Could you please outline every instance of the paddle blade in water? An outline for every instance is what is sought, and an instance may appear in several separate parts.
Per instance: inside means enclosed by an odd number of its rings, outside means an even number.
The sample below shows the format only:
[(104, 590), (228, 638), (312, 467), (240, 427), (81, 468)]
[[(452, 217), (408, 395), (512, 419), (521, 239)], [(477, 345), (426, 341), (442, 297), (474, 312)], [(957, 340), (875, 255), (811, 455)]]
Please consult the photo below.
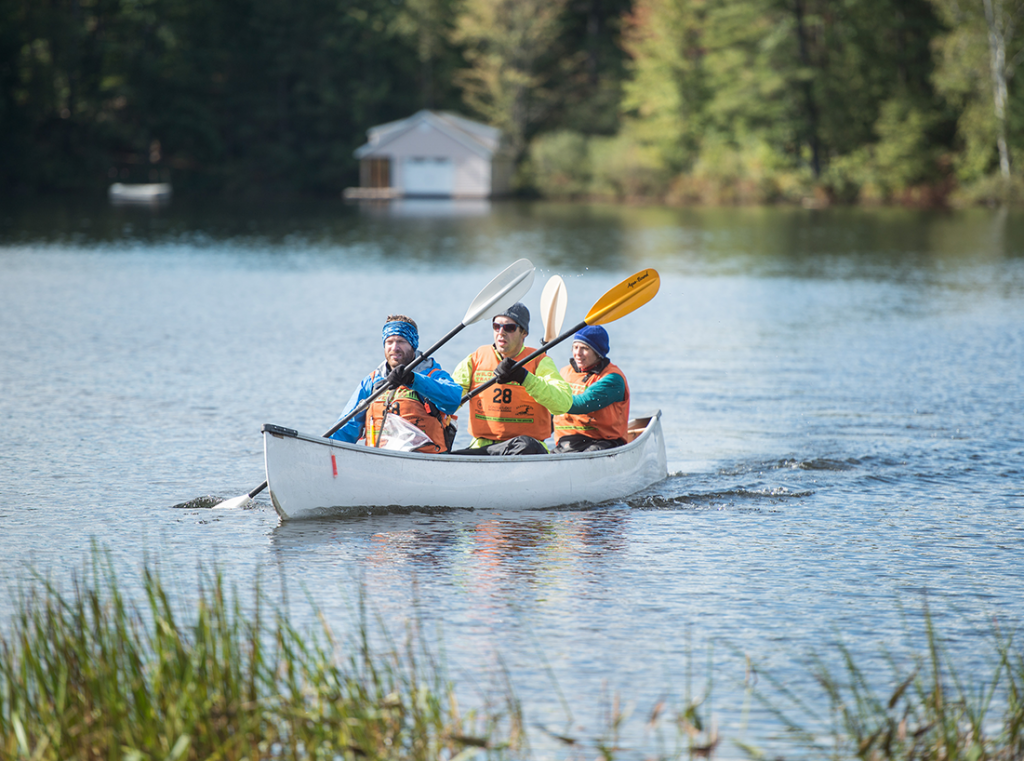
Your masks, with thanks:
[(214, 506), (217, 509), (236, 509), (245, 506), (250, 500), (249, 494), (243, 494), (243, 495), (225, 500)]
[(657, 294), (660, 284), (659, 274), (653, 269), (646, 269), (631, 276), (608, 291), (594, 305), (584, 320), (589, 325), (597, 325), (609, 323), (630, 313), (651, 300)]
[(565, 284), (560, 276), (554, 275), (548, 280), (541, 294), (541, 311), (544, 328), (544, 339), (546, 343), (550, 342), (560, 333), (567, 305), (567, 296)]
[(534, 267), (530, 261), (524, 258), (515, 262), (503, 271), (484, 287), (470, 305), (462, 322), (462, 326), (467, 326), (485, 317), (490, 317), (503, 311), (521, 299), (529, 291), (534, 279)]

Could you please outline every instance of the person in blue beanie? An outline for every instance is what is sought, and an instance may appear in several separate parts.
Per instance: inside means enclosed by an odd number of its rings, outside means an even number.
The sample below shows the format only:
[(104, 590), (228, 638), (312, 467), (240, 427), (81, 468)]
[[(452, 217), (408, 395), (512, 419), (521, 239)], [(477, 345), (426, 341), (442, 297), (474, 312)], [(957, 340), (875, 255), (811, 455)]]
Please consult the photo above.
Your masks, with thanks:
[(382, 337), (385, 359), (375, 370), (364, 378), (353, 393), (339, 419), (346, 417), (385, 383), (388, 390), (373, 401), (368, 409), (355, 416), (330, 437), (336, 440), (353, 443), (362, 438), (368, 446), (387, 446), (387, 417), (392, 414), (413, 425), (425, 435), (413, 437), (421, 442), (413, 451), (432, 453), (448, 452), (455, 434), (450, 418), (461, 402), (462, 390), (433, 358), (428, 358), (410, 372), (405, 368), (420, 354), (418, 328), (412, 318), (397, 314), (388, 316), (382, 329)]
[(602, 326), (586, 326), (573, 336), (573, 354), (569, 364), (561, 370), (561, 376), (572, 386), (573, 396), (572, 405), (567, 413), (554, 417), (555, 453), (594, 451), (620, 446), (627, 443), (630, 393), (624, 372), (609, 360), (609, 335)]

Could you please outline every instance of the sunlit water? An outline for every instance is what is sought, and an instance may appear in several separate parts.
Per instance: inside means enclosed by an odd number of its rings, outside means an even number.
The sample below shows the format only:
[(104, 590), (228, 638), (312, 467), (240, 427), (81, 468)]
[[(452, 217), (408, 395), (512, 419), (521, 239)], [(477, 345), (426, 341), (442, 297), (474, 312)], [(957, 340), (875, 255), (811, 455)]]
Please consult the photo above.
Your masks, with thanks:
[[(679, 211), (545, 205), (410, 203), (379, 207), (191, 208), (180, 202), (162, 210), (46, 205), (0, 210), (0, 605), (3, 620), (36, 573), (63, 585), (84, 565), (93, 542), (109, 550), (124, 584), (132, 589), (147, 557), (186, 602), (195, 591), (198, 565), (216, 566), (243, 591), (263, 577), (268, 594), (311, 625), (306, 593), (343, 632), (360, 589), (396, 633), (417, 616), (443, 644), (451, 673), (470, 702), (495, 684), (503, 667), (524, 706), (537, 757), (560, 757), (568, 752), (536, 728), (592, 739), (601, 733), (615, 696), (636, 712), (623, 731), (621, 755), (640, 757), (660, 747), (644, 720), (663, 696), (674, 710), (705, 691), (709, 657), (716, 677), (704, 714), (714, 717), (723, 738), (718, 757), (738, 757), (733, 739), (784, 752), (792, 747), (779, 722), (749, 698), (753, 679), (744, 656), (828, 717), (808, 664), (815, 653), (838, 668), (840, 640), (868, 673), (886, 685), (885, 649), (904, 657), (920, 651), (925, 601), (954, 659), (967, 673), (984, 672), (993, 625), (1014, 630), (1024, 615), (1024, 217), (993, 211), (950, 213), (752, 210)], [(459, 323), (476, 293), (507, 264), (525, 255), (539, 268), (527, 303), (535, 312), (546, 277), (562, 275), (570, 295), (566, 325), (577, 323), (603, 292), (639, 268), (655, 267), (662, 287), (654, 301), (610, 326), (612, 358), (629, 374), (634, 412), (662, 409), (671, 477), (628, 501), (565, 510), (418, 512), (281, 524), (264, 494), (248, 510), (214, 510), (209, 504), (247, 491), (263, 480), (260, 425), (266, 421), (317, 434), (331, 427), (355, 383), (381, 359), (380, 324), (389, 311), (412, 314), (427, 345)], [(464, 330), (436, 355), (448, 370), (489, 336), (486, 321)], [(553, 352), (561, 366), (570, 352), (564, 344)]]

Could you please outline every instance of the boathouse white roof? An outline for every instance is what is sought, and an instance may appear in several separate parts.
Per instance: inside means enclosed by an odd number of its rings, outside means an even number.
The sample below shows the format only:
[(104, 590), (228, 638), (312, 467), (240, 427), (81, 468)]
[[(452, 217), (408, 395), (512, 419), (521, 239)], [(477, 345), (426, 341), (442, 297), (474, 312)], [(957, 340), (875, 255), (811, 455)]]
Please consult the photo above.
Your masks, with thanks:
[(394, 196), (488, 197), (506, 192), (512, 165), (502, 150), (500, 130), (449, 112), (422, 110), (407, 118), (372, 127), (367, 131), (368, 141), (354, 152), (361, 163), (361, 188), (389, 189)]

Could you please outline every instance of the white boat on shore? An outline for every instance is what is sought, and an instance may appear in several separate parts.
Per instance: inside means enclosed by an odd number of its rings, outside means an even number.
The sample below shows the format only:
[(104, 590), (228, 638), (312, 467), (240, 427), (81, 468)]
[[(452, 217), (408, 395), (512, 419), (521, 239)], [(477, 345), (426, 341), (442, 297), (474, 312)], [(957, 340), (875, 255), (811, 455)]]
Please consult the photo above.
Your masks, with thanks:
[(667, 465), (660, 410), (649, 417), (629, 421), (634, 439), (624, 446), (598, 452), (504, 457), (437, 455), (391, 451), (335, 441), (268, 424), (263, 429), (267, 482), (272, 502), (282, 520), (362, 513), (369, 507), (439, 507), (497, 509), (537, 509), (582, 503), (595, 503), (624, 498), (667, 478)]
[(109, 187), (108, 194), (110, 201), (116, 204), (150, 204), (154, 205), (164, 203), (170, 200), (172, 189), (169, 183), (128, 184), (123, 183), (114, 183)]

